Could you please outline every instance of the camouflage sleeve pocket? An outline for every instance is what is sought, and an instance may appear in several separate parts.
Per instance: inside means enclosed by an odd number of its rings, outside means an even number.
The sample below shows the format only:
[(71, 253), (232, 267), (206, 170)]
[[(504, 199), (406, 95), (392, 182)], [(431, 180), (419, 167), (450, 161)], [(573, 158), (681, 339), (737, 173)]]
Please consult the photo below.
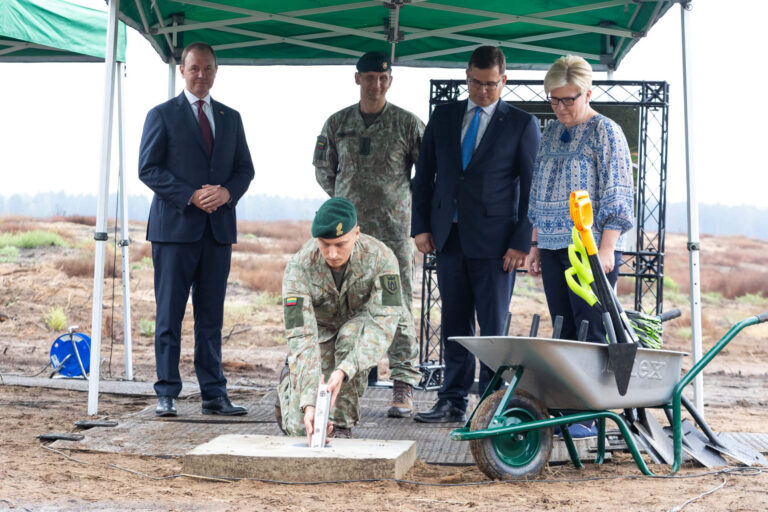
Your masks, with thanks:
[(402, 306), (402, 298), (399, 275), (384, 275), (380, 277), (382, 289), (382, 305), (387, 306)]
[(286, 297), (284, 300), (284, 315), (285, 329), (288, 330), (295, 328), (304, 326), (303, 307), (303, 297)]
[(313, 161), (325, 161), (326, 159), (328, 141), (327, 137), (321, 135), (317, 137), (316, 144), (314, 152)]

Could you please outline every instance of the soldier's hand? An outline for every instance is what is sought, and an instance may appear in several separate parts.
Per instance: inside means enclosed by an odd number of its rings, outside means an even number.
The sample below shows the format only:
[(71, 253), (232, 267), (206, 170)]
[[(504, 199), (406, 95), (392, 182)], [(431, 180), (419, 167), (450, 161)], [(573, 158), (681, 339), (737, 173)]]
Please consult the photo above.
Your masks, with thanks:
[(331, 393), (330, 407), (333, 407), (343, 382), (347, 375), (341, 369), (336, 369), (331, 375), (328, 381), (327, 385), (328, 389)]
[(417, 248), (421, 253), (425, 254), (429, 254), (435, 250), (435, 246), (433, 237), (431, 233), (420, 233), (415, 236), (415, 244)]
[(503, 270), (506, 272), (513, 272), (517, 268), (521, 268), (525, 266), (525, 261), (527, 253), (510, 248), (506, 252), (504, 256)]
[(306, 406), (304, 410), (304, 421), (305, 429), (307, 433), (308, 447), (311, 446), (311, 439), (314, 432), (314, 426), (315, 406)]

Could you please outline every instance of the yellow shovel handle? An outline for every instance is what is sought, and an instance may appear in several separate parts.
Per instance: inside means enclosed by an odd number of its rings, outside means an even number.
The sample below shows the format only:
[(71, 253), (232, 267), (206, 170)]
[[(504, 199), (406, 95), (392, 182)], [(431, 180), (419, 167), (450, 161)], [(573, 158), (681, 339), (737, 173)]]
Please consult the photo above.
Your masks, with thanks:
[(582, 242), (589, 256), (597, 254), (597, 247), (591, 229), (593, 218), (593, 214), (591, 201), (587, 192), (582, 190), (572, 192), (569, 199), (570, 214), (576, 228), (579, 232)]

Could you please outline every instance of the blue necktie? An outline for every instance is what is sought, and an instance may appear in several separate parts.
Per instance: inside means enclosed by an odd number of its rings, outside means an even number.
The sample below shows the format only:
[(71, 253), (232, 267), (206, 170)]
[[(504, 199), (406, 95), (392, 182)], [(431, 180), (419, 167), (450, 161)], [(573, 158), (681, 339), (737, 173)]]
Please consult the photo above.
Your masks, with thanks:
[(462, 169), (465, 170), (471, 159), (474, 149), (478, 131), (480, 111), (482, 111), (481, 107), (477, 106), (474, 109), (474, 115), (465, 135), (462, 145)]

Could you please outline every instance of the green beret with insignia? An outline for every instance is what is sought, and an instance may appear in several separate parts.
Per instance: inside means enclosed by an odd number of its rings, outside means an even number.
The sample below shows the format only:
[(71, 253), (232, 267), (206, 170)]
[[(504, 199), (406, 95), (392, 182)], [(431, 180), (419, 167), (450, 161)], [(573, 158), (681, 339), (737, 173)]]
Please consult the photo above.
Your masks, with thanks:
[(391, 63), (389, 54), (385, 52), (371, 51), (361, 56), (357, 63), (357, 72), (384, 72), (391, 69)]
[(312, 237), (319, 238), (334, 239), (342, 236), (351, 231), (357, 224), (357, 216), (355, 206), (348, 199), (341, 197), (333, 197), (322, 204), (316, 213), (312, 225)]

